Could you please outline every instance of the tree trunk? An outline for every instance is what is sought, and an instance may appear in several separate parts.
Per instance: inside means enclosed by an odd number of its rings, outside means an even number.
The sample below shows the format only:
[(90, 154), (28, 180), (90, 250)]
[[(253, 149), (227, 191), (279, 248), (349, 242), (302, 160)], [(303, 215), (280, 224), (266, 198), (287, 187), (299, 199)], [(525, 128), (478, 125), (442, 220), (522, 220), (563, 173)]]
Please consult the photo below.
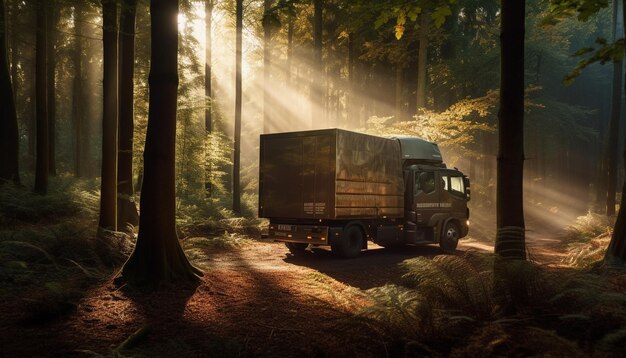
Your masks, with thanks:
[(48, 167), (49, 163), (48, 154), (48, 133), (47, 100), (46, 68), (47, 40), (46, 31), (47, 27), (46, 4), (46, 0), (38, 0), (36, 6), (36, 75), (36, 170), (34, 192), (44, 195), (47, 194), (48, 186)]
[[(206, 32), (205, 71), (205, 97), (207, 101), (205, 111), (205, 129), (208, 134), (211, 134), (213, 129), (212, 116), (213, 109), (212, 86), (212, 21), (214, 0), (205, 0), (205, 28)], [(208, 196), (210, 195), (212, 190), (211, 176), (212, 168), (210, 154), (207, 150), (205, 162), (207, 166), (205, 177), (205, 190)]]
[(420, 17), (419, 40), (418, 67), (418, 73), (416, 97), (416, 111), (426, 106), (426, 91), (427, 71), (428, 45), (429, 23), (429, 14), (425, 11)]
[[(264, 37), (263, 43), (264, 59), (264, 65), (263, 69), (264, 73), (263, 108), (263, 133), (271, 133), (275, 131), (274, 129), (273, 120), (271, 113), (273, 111), (272, 96), (269, 92), (271, 77), (272, 66), (271, 37), (271, 27), (269, 21), (264, 21), (263, 25)], [(273, 0), (264, 0), (264, 10), (266, 14), (272, 6)]]
[(4, 182), (12, 182), (19, 185), (20, 183), (18, 160), (19, 143), (18, 134), (17, 116), (15, 105), (15, 98), (11, 82), (7, 52), (7, 14), (4, 0), (0, 0), (0, 185)]
[(401, 64), (397, 62), (396, 67), (395, 90), (395, 117), (393, 121), (398, 122), (402, 121), (402, 106), (403, 98), (402, 94), (403, 90), (403, 69)]
[(497, 166), (497, 224), (498, 232), (495, 245), (495, 253), (501, 257), (515, 259), (526, 259), (523, 202), (524, 126), (523, 122), (524, 108), (524, 61), (525, 1), (503, 1), (501, 13), (501, 71), (500, 104), (498, 115), (499, 147)]
[(117, 0), (103, 0), (102, 4), (103, 18), (103, 101), (102, 142), (101, 189), (99, 228), (116, 231), (117, 227), (117, 151), (118, 104), (117, 100), (118, 92), (118, 33), (117, 10)]
[(323, 16), (324, 0), (314, 0), (314, 34), (313, 38), (314, 42), (313, 69), (313, 79), (311, 93), (312, 119), (311, 125), (314, 126), (314, 123), (321, 123), (323, 128), (327, 124), (324, 116), (324, 107), (325, 109), (323, 82), (324, 78), (323, 74), (322, 55), (322, 50), (323, 42), (322, 38), (323, 34)]
[(56, 176), (56, 75), (56, 56), (55, 52), (56, 48), (56, 27), (58, 15), (57, 5), (54, 0), (50, 0), (47, 5), (47, 33), (48, 37), (47, 56), (47, 83), (48, 127), (48, 151), (49, 159), (48, 170), (50, 176)]
[[(609, 135), (608, 152), (608, 171), (607, 188), (606, 215), (611, 216), (615, 215), (615, 201), (617, 180), (618, 154), (618, 135), (620, 131), (621, 97), (622, 60), (614, 61), (613, 66), (612, 100), (611, 113), (611, 117), (608, 130)], [(617, 17), (619, 9), (617, 0), (613, 1), (613, 41), (617, 40)]]
[(135, 49), (135, 25), (137, 0), (123, 0), (120, 18), (119, 57), (119, 133), (117, 186), (118, 198), (117, 227), (122, 230), (132, 230), (128, 225), (137, 226), (139, 217), (135, 203), (132, 199), (134, 194), (133, 179), (133, 162), (134, 102), (134, 71)]
[(178, 33), (177, 21), (178, 7), (178, 0), (151, 0), (150, 6), (151, 26), (151, 65), (149, 77), (149, 114), (144, 156), (144, 171), (145, 175), (141, 192), (141, 210), (139, 232), (135, 248), (119, 274), (117, 281), (124, 281), (132, 285), (156, 289), (160, 284), (175, 281), (195, 281), (201, 272), (190, 264), (181, 247), (176, 232), (175, 155), (177, 99), (178, 75), (177, 71)]
[(74, 175), (78, 178), (84, 175), (83, 171), (82, 154), (81, 150), (82, 144), (82, 130), (84, 118), (84, 104), (82, 103), (83, 93), (83, 70), (82, 66), (83, 50), (83, 42), (81, 34), (83, 27), (82, 25), (84, 21), (83, 12), (79, 5), (74, 6), (74, 36), (75, 44), (72, 58), (74, 69), (74, 75), (72, 89), (72, 123), (74, 138)]
[(235, 108), (234, 143), (233, 178), (233, 210), (237, 215), (241, 215), (240, 190), (240, 154), (241, 142), (242, 96), (242, 42), (243, 20), (243, 0), (237, 0), (236, 9), (236, 73), (235, 96)]
[(286, 69), (285, 67), (286, 75), (286, 82), (290, 87), (292, 83), (292, 75), (293, 53), (293, 47), (294, 25), (294, 15), (290, 14), (289, 16), (287, 34), (287, 52)]
[[(623, 264), (626, 260), (626, 194), (626, 176), (622, 188), (622, 193), (620, 205), (613, 232), (605, 257), (605, 261), (611, 263), (613, 260)], [(622, 9), (626, 10), (626, 0), (622, 0)], [(624, 24), (626, 24), (626, 11), (622, 12)], [(624, 158), (623, 158), (626, 170), (626, 149), (624, 149)], [(626, 78), (624, 78), (625, 91), (626, 93)], [(626, 37), (626, 26), (624, 26), (624, 34)]]

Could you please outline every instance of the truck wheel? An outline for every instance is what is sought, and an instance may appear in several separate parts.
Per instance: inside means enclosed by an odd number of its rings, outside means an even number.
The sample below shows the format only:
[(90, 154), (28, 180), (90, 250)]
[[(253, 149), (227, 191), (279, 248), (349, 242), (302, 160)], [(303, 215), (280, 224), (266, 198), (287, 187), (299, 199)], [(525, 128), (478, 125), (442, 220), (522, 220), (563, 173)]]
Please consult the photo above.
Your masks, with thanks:
[(331, 249), (333, 253), (341, 257), (348, 258), (353, 258), (358, 256), (360, 252), (363, 247), (364, 240), (364, 236), (362, 231), (358, 226), (354, 226), (354, 225), (347, 228), (343, 233), (343, 235), (340, 240), (331, 246)]
[(308, 246), (308, 244), (304, 243), (298, 243), (286, 242), (285, 244), (286, 246), (293, 255), (302, 255), (306, 252), (305, 251)]
[(440, 246), (443, 251), (448, 252), (454, 252), (457, 247), (459, 238), (461, 233), (458, 225), (453, 221), (449, 221), (445, 226), (440, 239)]

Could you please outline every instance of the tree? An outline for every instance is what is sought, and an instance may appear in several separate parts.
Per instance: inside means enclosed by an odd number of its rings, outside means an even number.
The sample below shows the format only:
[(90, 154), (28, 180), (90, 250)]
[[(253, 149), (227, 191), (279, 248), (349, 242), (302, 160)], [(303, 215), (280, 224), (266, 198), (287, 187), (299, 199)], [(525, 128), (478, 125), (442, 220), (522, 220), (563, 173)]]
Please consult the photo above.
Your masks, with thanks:
[(49, 175), (56, 176), (56, 52), (56, 29), (58, 16), (59, 12), (57, 8), (58, 4), (53, 0), (47, 3), (47, 28), (46, 30), (48, 37), (47, 56), (47, 102), (48, 108), (47, 112), (48, 116), (48, 157), (49, 161), (48, 168)]
[[(612, 88), (611, 115), (608, 132), (609, 136), (609, 142), (606, 148), (608, 149), (608, 173), (606, 205), (606, 212), (607, 216), (615, 216), (615, 203), (617, 175), (618, 137), (620, 129), (621, 97), (621, 82), (623, 62), (621, 58), (613, 59), (613, 81)], [(613, 20), (612, 29), (613, 41), (617, 41), (617, 23), (619, 6), (617, 0), (613, 0)]]
[(312, 125), (315, 123), (320, 123), (327, 124), (327, 123), (324, 117), (324, 97), (323, 78), (322, 74), (323, 70), (322, 58), (323, 36), (323, 20), (324, 0), (314, 0), (313, 33), (313, 40), (314, 44), (313, 55), (313, 79), (311, 91), (312, 121)]
[(141, 211), (138, 237), (135, 248), (117, 278), (134, 285), (155, 288), (163, 282), (196, 280), (202, 273), (190, 264), (179, 243), (176, 230), (175, 171), (175, 150), (178, 76), (177, 68), (178, 34), (177, 20), (178, 0), (151, 0), (150, 5), (151, 27), (151, 61), (149, 79), (150, 92), (148, 125), (144, 155), (144, 176), (140, 200)]
[(99, 229), (117, 230), (117, 155), (118, 105), (117, 101), (118, 91), (118, 33), (117, 10), (117, 0), (102, 0), (103, 26), (103, 90), (102, 153), (100, 211)]
[(134, 193), (133, 180), (133, 148), (134, 114), (133, 110), (134, 102), (134, 71), (135, 49), (135, 25), (137, 0), (123, 0), (120, 17), (119, 54), (119, 128), (117, 190), (118, 201), (117, 222), (117, 227), (124, 230), (129, 224), (135, 227), (138, 223), (138, 215), (135, 203), (131, 200)]
[[(205, 60), (205, 96), (207, 101), (204, 116), (205, 114), (205, 129), (208, 134), (212, 133), (213, 127), (212, 113), (213, 111), (212, 88), (212, 74), (211, 70), (212, 66), (212, 18), (213, 14), (214, 0), (205, 0), (205, 26), (206, 32), (205, 39), (206, 43)], [(205, 181), (205, 190), (209, 195), (212, 187), (210, 177), (210, 173), (212, 169), (209, 163), (207, 170)], [(207, 163), (209, 158), (204, 158)]]
[(81, 150), (83, 141), (83, 123), (84, 119), (83, 88), (83, 40), (81, 35), (84, 29), (83, 24), (85, 20), (83, 11), (80, 5), (76, 4), (74, 7), (74, 41), (75, 41), (72, 58), (73, 66), (72, 101), (72, 114), (71, 112), (74, 144), (74, 173), (77, 178), (83, 176), (83, 154)]
[(501, 11), (501, 31), (500, 35), (501, 51), (501, 70), (500, 105), (498, 116), (499, 149), (497, 161), (497, 227), (498, 231), (495, 244), (495, 253), (501, 257), (515, 259), (526, 259), (525, 245), (523, 201), (524, 129), (524, 48), (525, 20), (525, 1), (509, 0), (503, 0)]
[(242, 42), (243, 20), (243, 0), (237, 0), (236, 5), (236, 72), (235, 95), (235, 113), (234, 136), (234, 148), (233, 171), (233, 210), (237, 215), (241, 214), (241, 207), (240, 178), (241, 134), (242, 99)]
[(48, 167), (49, 163), (48, 154), (48, 137), (47, 95), (46, 72), (47, 66), (46, 62), (47, 46), (47, 36), (46, 31), (47, 27), (46, 4), (46, 0), (38, 0), (36, 4), (36, 82), (36, 168), (34, 192), (44, 195), (47, 194), (48, 186)]
[[(610, 262), (615, 261), (626, 262), (626, 194), (626, 176), (622, 188), (622, 195), (619, 209), (609, 246), (605, 257), (605, 261)], [(622, 12), (623, 20), (626, 21), (626, 0), (622, 0)], [(626, 166), (626, 150), (625, 148), (623, 160)], [(623, 82), (625, 87), (624, 91), (626, 92), (626, 77)], [(624, 26), (624, 38), (626, 38), (626, 26)], [(622, 47), (622, 51), (626, 52), (626, 47)]]
[(4, 181), (20, 184), (18, 157), (19, 146), (17, 117), (15, 105), (15, 99), (10, 75), (8, 58), (7, 53), (7, 14), (4, 0), (0, 0), (0, 185)]
[[(269, 21), (263, 21), (263, 30), (264, 34), (263, 41), (263, 71), (264, 78), (263, 101), (263, 133), (269, 133), (273, 132), (271, 121), (270, 111), (272, 110), (271, 96), (269, 92), (271, 76), (272, 61), (271, 56), (271, 27)], [(267, 13), (271, 8), (273, 0), (264, 0), (264, 12)], [(264, 20), (269, 18), (264, 16)]]
[(424, 12), (420, 15), (419, 38), (418, 67), (418, 72), (416, 96), (416, 108), (419, 109), (426, 106), (426, 93), (427, 71), (428, 47), (429, 23), (429, 16), (428, 12)]

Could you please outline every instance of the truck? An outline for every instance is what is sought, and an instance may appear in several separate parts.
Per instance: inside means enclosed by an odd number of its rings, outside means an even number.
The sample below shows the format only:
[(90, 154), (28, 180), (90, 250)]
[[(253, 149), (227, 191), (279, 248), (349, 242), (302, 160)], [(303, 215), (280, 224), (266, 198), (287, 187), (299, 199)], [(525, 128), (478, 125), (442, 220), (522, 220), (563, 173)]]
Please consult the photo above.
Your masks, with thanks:
[(406, 136), (382, 137), (340, 129), (324, 129), (260, 135), (259, 196), (258, 216), (269, 219), (268, 239), (286, 243), (287, 248), (295, 255), (301, 254), (310, 246), (329, 246), (333, 254), (347, 258), (357, 257), (363, 249), (367, 249), (369, 241), (384, 247), (400, 247), (406, 245), (438, 244), (445, 252), (455, 251), (459, 239), (467, 235), (469, 227), (469, 210), (467, 204), (470, 199), (470, 179), (456, 168), (447, 168), (437, 144), (415, 137)]

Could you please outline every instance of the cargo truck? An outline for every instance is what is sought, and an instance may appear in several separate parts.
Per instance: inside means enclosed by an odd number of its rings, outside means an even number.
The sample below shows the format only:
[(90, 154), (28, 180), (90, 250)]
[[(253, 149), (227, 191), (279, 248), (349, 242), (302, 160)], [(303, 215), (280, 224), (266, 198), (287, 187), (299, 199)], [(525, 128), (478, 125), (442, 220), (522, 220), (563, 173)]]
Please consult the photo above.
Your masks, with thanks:
[(437, 144), (415, 137), (402, 136), (387, 138), (338, 129), (326, 129), (260, 135), (259, 217), (269, 219), (268, 239), (285, 242), (292, 254), (300, 254), (309, 246), (330, 246), (333, 253), (343, 257), (356, 257), (371, 241), (383, 247), (397, 247), (405, 245), (439, 244), (444, 251), (455, 251), (459, 239), (467, 235), (469, 222), (470, 181), (460, 170), (447, 168)]

